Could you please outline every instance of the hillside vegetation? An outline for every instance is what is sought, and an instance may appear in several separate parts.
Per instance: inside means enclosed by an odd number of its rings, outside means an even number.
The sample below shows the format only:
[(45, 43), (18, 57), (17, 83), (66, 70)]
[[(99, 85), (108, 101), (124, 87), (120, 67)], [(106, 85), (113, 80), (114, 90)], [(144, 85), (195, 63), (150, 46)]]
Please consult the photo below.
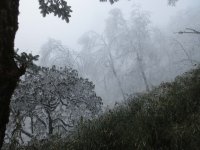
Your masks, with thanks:
[(49, 149), (56, 150), (184, 150), (198, 150), (200, 146), (200, 67), (197, 68), (183, 74), (183, 75), (176, 77), (174, 81), (172, 82), (163, 83), (148, 93), (136, 94), (134, 96), (130, 96), (127, 100), (113, 109), (106, 112), (99, 118), (91, 121), (85, 121), (81, 120), (74, 133), (67, 138), (63, 139), (55, 136), (46, 141), (33, 141), (29, 143), (29, 146), (24, 147), (24, 149), (31, 150), (51, 150)]

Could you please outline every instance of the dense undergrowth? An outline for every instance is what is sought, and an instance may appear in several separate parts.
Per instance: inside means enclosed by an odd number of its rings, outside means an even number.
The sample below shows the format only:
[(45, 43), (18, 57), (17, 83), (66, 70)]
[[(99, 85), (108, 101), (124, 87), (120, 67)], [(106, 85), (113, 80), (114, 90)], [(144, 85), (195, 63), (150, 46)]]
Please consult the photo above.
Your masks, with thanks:
[[(107, 111), (106, 113), (97, 119), (90, 121), (80, 122), (74, 134), (65, 139), (56, 137), (56, 136), (46, 141), (33, 141), (23, 149), (30, 150), (198, 150), (200, 147), (200, 66), (178, 77), (172, 82), (163, 83), (148, 93), (138, 94), (134, 96), (130, 96), (128, 100), (117, 106), (112, 110)], [(22, 147), (18, 148), (22, 150)]]

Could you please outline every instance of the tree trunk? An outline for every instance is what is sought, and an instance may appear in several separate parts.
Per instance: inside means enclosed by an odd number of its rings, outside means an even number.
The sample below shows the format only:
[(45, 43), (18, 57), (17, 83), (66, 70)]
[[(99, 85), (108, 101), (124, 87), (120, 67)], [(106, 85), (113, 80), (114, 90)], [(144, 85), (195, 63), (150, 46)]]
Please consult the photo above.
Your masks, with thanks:
[(10, 100), (15, 88), (16, 88), (19, 78), (24, 72), (25, 74), (25, 69), (19, 69), (16, 64), (14, 60), (14, 41), (16, 32), (18, 28), (19, 0), (1, 0), (0, 3), (0, 149), (1, 149), (5, 135), (6, 125), (8, 123), (9, 117), (9, 110)]
[(146, 90), (148, 93), (150, 90), (147, 80), (146, 74), (145, 74), (142, 62), (142, 58), (140, 56), (138, 52), (137, 53), (137, 59), (139, 66), (140, 71), (145, 84)]
[(34, 126), (33, 119), (33, 115), (30, 116), (31, 120), (31, 134), (34, 134)]
[(113, 58), (111, 53), (109, 49), (109, 51), (110, 65), (114, 76), (116, 79), (120, 90), (124, 101), (126, 100), (126, 97), (123, 89), (122, 86), (121, 82), (117, 74), (115, 67)]
[(53, 125), (53, 120), (52, 119), (49, 111), (47, 111), (48, 119), (48, 136), (51, 136), (53, 133), (53, 128), (54, 130)]

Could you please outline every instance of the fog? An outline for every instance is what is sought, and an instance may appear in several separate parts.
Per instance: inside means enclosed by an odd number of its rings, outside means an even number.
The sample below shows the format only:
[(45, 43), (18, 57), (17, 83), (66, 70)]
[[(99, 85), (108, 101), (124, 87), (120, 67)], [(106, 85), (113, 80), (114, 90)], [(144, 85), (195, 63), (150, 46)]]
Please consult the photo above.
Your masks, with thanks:
[[(9, 25), (18, 20), (10, 17), (12, 13), (17, 16), (16, 11), (10, 11), (10, 6), (15, 7), (17, 3), (4, 0), (1, 4), (6, 5), (1, 7), (1, 34), (10, 33), (1, 39), (1, 55), (2, 59), (0, 69), (3, 83), (1, 87), (2, 109), (0, 113), (2, 130), (0, 134), (2, 143), (4, 138), (3, 150), (28, 149), (74, 149), (128, 149), (199, 149), (200, 141), (199, 131), (200, 115), (199, 91), (200, 55), (200, 0), (120, 0), (111, 5), (109, 2), (100, 2), (100, 0), (66, 0), (73, 11), (67, 24), (69, 8), (64, 0), (20, 0), (19, 30), (17, 32), (15, 40), (15, 53), (11, 47), (14, 41), (9, 41), (16, 31)], [(39, 9), (39, 5), (44, 16), (50, 12), (58, 16), (49, 15), (43, 18)], [(176, 2), (172, 6), (170, 2)], [(4, 133), (5, 125), (7, 129)]]
[(167, 25), (171, 17), (181, 10), (183, 10), (191, 6), (196, 6), (200, 2), (197, 0), (182, 0), (176, 4), (176, 7), (171, 7), (167, 5), (167, 1), (163, 0), (136, 0), (128, 1), (124, 0), (112, 5), (108, 3), (101, 3), (97, 0), (87, 0), (83, 3), (78, 0), (69, 0), (68, 2), (72, 7), (73, 12), (72, 12), (69, 24), (57, 18), (52, 15), (50, 15), (45, 18), (43, 18), (38, 9), (39, 5), (37, 0), (28, 1), (26, 0), (21, 0), (20, 3), (19, 29), (17, 33), (16, 42), (15, 46), (23, 51), (27, 51), (38, 52), (43, 44), (47, 41), (48, 38), (53, 38), (61, 41), (66, 45), (77, 50), (78, 50), (77, 39), (85, 32), (91, 30), (102, 31), (105, 25), (105, 20), (107, 17), (110, 10), (114, 8), (120, 8), (125, 15), (128, 15), (132, 6), (134, 5), (138, 5), (144, 10), (148, 11), (151, 15), (151, 20), (153, 24), (163, 27)]
[(40, 59), (39, 64), (45, 66), (57, 65), (58, 66), (68, 66), (78, 70), (80, 76), (87, 78), (95, 84), (97, 94), (102, 97), (105, 106), (108, 105), (113, 106), (116, 102), (120, 102), (131, 94), (139, 92), (144, 92), (152, 89), (163, 81), (172, 81), (178, 75), (195, 66), (200, 61), (200, 39), (199, 35), (183, 34), (181, 35), (176, 32), (185, 30), (185, 28), (199, 29), (200, 23), (200, 0), (179, 0), (175, 6), (169, 6), (165, 0), (134, 0), (128, 1), (124, 0), (111, 5), (108, 3), (101, 3), (97, 0), (85, 0), (84, 3), (77, 0), (69, 0), (68, 2), (72, 7), (72, 12), (69, 24), (64, 21), (52, 15), (43, 18), (39, 11), (37, 1), (33, 1), (21, 0), (20, 6), (19, 27), (16, 38), (15, 47), (20, 49), (20, 51), (32, 52), (34, 54), (40, 54)]

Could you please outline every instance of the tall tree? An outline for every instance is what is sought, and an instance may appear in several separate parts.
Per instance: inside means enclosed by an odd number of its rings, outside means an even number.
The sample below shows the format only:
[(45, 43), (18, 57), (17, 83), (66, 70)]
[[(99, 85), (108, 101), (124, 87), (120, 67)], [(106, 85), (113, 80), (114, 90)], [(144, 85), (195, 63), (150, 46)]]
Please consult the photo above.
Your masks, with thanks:
[(130, 23), (129, 29), (127, 29), (128, 33), (127, 34), (129, 38), (130, 46), (131, 47), (133, 48), (130, 50), (136, 53), (136, 58), (139, 70), (140, 73), (145, 85), (146, 89), (146, 91), (150, 91), (149, 86), (147, 79), (146, 72), (145, 74), (144, 63), (143, 57), (145, 49), (146, 51), (149, 49), (144, 47), (148, 44), (146, 43), (150, 41), (149, 36), (150, 36), (149, 33), (148, 27), (150, 22), (149, 17), (145, 12), (141, 12), (140, 10), (136, 9), (134, 9), (131, 14)]
[[(141, 10), (136, 7), (131, 14), (131, 19), (125, 19), (122, 12), (118, 9), (114, 9), (110, 11), (110, 14), (106, 22), (105, 32), (101, 35), (97, 33), (93, 32), (88, 32), (80, 39), (80, 43), (82, 46), (82, 50), (80, 55), (82, 56), (82, 66), (84, 70), (89, 77), (93, 79), (99, 87), (103, 87), (104, 90), (99, 91), (111, 99), (113, 95), (120, 99), (126, 99), (126, 95), (130, 89), (136, 87), (135, 83), (141, 79), (144, 84), (144, 86), (141, 83), (141, 89), (145, 88), (147, 92), (151, 88), (149, 87), (147, 71), (146, 66), (152, 64), (149, 58), (149, 54), (152, 53), (152, 46), (150, 38), (149, 25), (149, 17), (147, 13)], [(133, 80), (137, 78), (136, 82)], [(111, 97), (108, 95), (112, 95)], [(135, 72), (136, 74), (132, 73)], [(131, 80), (129, 78), (130, 76)]]
[[(20, 66), (17, 65), (14, 59), (14, 45), (15, 35), (18, 29), (18, 24), (19, 4), (19, 0), (1, 0), (0, 3), (0, 149), (1, 149), (5, 135), (6, 125), (8, 122), (9, 114), (9, 110), (10, 100), (14, 90), (16, 88), (18, 80), (19, 80), (20, 76), (24, 74), (26, 69), (26, 65), (24, 64)], [(66, 1), (62, 0), (39, 0), (40, 7), (42, 15), (45, 16), (50, 13), (53, 13), (59, 17), (61, 17), (67, 22), (69, 22), (70, 13), (71, 11), (70, 6), (68, 6)]]
[[(120, 98), (121, 100), (121, 96), (125, 101), (125, 93), (123, 89), (122, 84), (117, 68), (115, 61), (115, 45), (116, 47), (115, 37), (107, 37), (107, 35), (101, 35), (95, 32), (87, 32), (79, 41), (83, 48), (82, 48), (80, 60), (80, 68), (84, 68), (82, 70), (86, 76), (91, 78), (94, 81), (99, 84), (103, 84), (105, 93), (106, 92), (111, 93), (111, 91), (115, 88), (117, 89)], [(110, 86), (109, 90), (107, 90), (107, 79), (110, 78), (109, 81), (114, 83)], [(115, 84), (116, 84), (116, 87), (111, 87)]]

